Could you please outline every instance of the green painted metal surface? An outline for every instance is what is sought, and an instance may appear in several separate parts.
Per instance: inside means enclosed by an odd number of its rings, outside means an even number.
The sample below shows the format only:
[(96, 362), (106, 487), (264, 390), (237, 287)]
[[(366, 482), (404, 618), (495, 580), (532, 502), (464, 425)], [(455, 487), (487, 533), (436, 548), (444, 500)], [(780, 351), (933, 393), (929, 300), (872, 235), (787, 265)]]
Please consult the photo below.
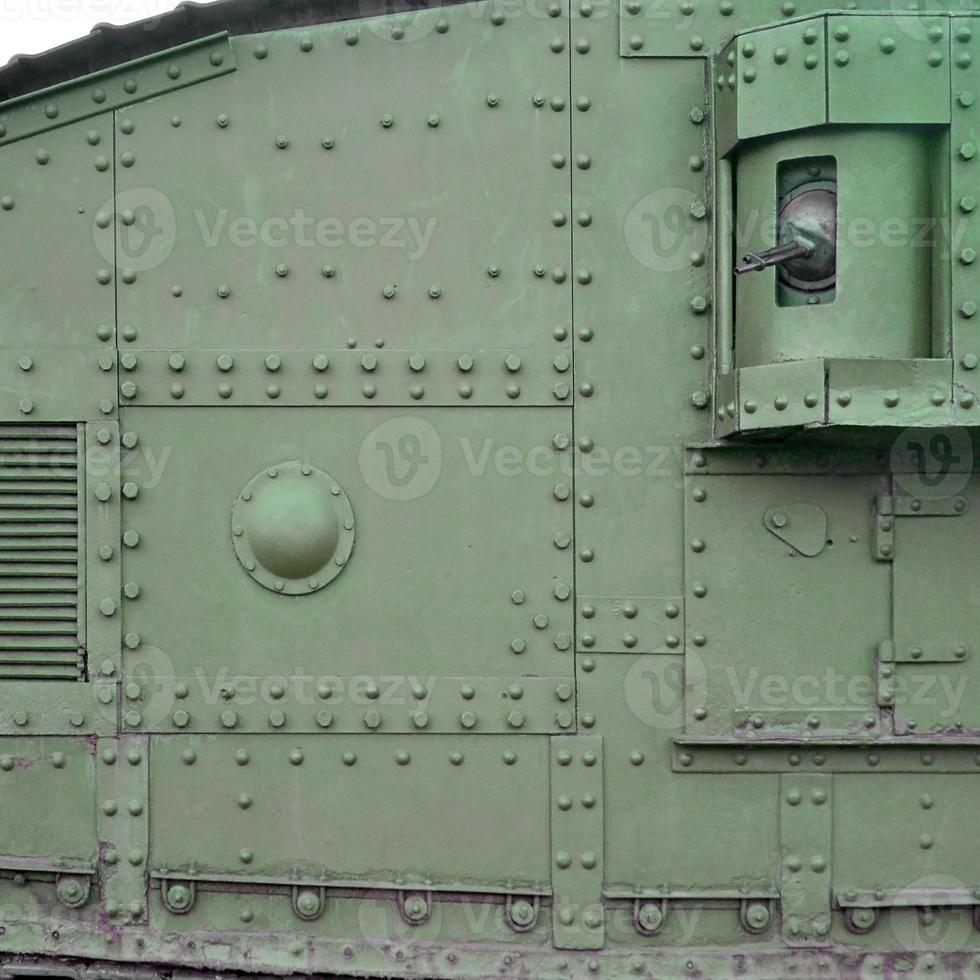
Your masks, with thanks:
[(0, 105), (0, 943), (0, 976), (322, 975), (380, 977), (971, 977), (980, 969), (980, 877), (975, 822), (980, 755), (977, 558), (977, 151), (974, 5), (806, 2), (557, 0), (540, 8), (480, 2), (250, 34), (233, 28), (128, 62), (122, 36), (116, 66)]

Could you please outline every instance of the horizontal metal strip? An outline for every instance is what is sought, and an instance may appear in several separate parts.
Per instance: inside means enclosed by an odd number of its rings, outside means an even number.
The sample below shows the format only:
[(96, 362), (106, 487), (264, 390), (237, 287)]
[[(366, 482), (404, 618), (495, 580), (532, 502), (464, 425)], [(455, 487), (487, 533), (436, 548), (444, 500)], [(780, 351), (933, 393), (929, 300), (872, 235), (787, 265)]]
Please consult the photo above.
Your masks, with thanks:
[(603, 889), (603, 897), (614, 900), (662, 900), (706, 902), (711, 901), (735, 901), (751, 899), (762, 900), (777, 900), (780, 896), (780, 891), (774, 886), (756, 886), (743, 889), (708, 888), (704, 889), (685, 888), (653, 887), (636, 888), (627, 886), (608, 886)]
[[(75, 508), (67, 506), (63, 508), (49, 506), (45, 508), (39, 508), (35, 510), (24, 508), (8, 509), (3, 506), (5, 501), (0, 500), (0, 525), (8, 522), (15, 523), (25, 523), (64, 522), (72, 520), (72, 515), (76, 513)], [(5, 533), (9, 533), (4, 529), (0, 528)]]
[(75, 564), (78, 557), (77, 550), (62, 549), (56, 550), (52, 549), (46, 550), (40, 549), (36, 552), (31, 548), (6, 549), (0, 548), (0, 569), (6, 566), (19, 563), (42, 564), (47, 565), (61, 562)]
[(48, 593), (30, 592), (25, 591), (15, 594), (6, 594), (0, 593), (0, 616), (12, 615), (14, 611), (24, 611), (37, 615), (41, 615), (37, 611), (41, 609), (49, 610), (53, 615), (62, 616), (61, 610), (74, 610), (77, 606), (77, 598), (75, 592), (60, 593), (56, 591)]
[(77, 581), (73, 579), (55, 578), (45, 579), (34, 576), (27, 578), (6, 578), (0, 575), (0, 593), (44, 592), (73, 594), (77, 592)]
[[(227, 701), (213, 698), (214, 683), (201, 675), (183, 675), (159, 680), (156, 693), (175, 693), (177, 683), (186, 689), (174, 703), (176, 711), (172, 717), (141, 718), (126, 726), (154, 732), (212, 732), (230, 734), (281, 732), (306, 733), (452, 733), (462, 737), (505, 733), (515, 735), (561, 734), (572, 730), (575, 723), (574, 680), (572, 676), (538, 677), (440, 677), (430, 690), (421, 681), (403, 676), (356, 677), (307, 678), (316, 689), (318, 699), (312, 704), (304, 691), (305, 679), (294, 685), (287, 683), (282, 697), (269, 704), (261, 695), (269, 677), (239, 677), (236, 686), (236, 696)], [(126, 655), (130, 671), (138, 675), (143, 658), (139, 647)], [(135, 714), (142, 710), (140, 697), (130, 706)], [(571, 669), (570, 655), (558, 658)], [(373, 686), (376, 699), (367, 695)]]
[(77, 479), (72, 478), (61, 481), (40, 481), (36, 480), (10, 481), (0, 479), (0, 506), (15, 506), (14, 502), (10, 500), (10, 495), (54, 496), (60, 498), (66, 498), (77, 497), (78, 487)]
[(60, 538), (77, 539), (78, 529), (77, 519), (69, 519), (68, 515), (62, 512), (57, 519), (43, 522), (39, 520), (25, 521), (20, 514), (8, 519), (0, 519), (0, 548), (5, 540), (11, 540), (23, 538)]
[(0, 635), (0, 652), (6, 651), (24, 654), (39, 651), (74, 651), (77, 655), (78, 647), (77, 637), (73, 635), (64, 636), (58, 635), (52, 636), (16, 634), (12, 635)]
[(55, 680), (74, 681), (80, 681), (82, 676), (81, 671), (78, 667), (62, 666), (53, 666), (47, 667), (32, 665), (27, 665), (20, 667), (11, 665), (7, 666), (0, 666), (0, 681), (16, 682), (21, 681), (51, 681)]
[(60, 606), (40, 607), (21, 604), (16, 606), (0, 605), (0, 624), (11, 624), (23, 621), (33, 621), (40, 622), (53, 621), (76, 622), (76, 609), (74, 605), (61, 607)]
[(942, 741), (925, 739), (828, 740), (824, 743), (778, 741), (740, 743), (724, 740), (687, 739), (682, 737), (674, 740), (672, 748), (672, 768), (675, 773), (772, 773), (776, 772), (837, 773), (900, 773), (905, 772), (980, 773), (980, 740), (967, 738)]
[(51, 454), (38, 449), (26, 450), (15, 453), (0, 451), (0, 477), (13, 478), (22, 476), (46, 478), (48, 474), (56, 476), (64, 474), (71, 475), (77, 473), (78, 463), (77, 452)]
[(263, 351), (256, 350), (158, 351), (126, 351), (131, 360), (123, 363), (120, 391), (124, 404), (209, 406), (213, 405), (368, 406), (416, 405), (518, 407), (573, 404), (571, 361), (566, 344), (551, 349), (524, 349), (418, 350), (368, 349)]
[(209, 890), (222, 891), (226, 885), (236, 890), (254, 888), (280, 888), (291, 891), (293, 887), (328, 887), (334, 893), (340, 890), (348, 891), (355, 895), (368, 891), (409, 891), (422, 890), (440, 894), (481, 895), (512, 895), (550, 897), (553, 893), (546, 883), (523, 882), (512, 887), (481, 883), (472, 885), (457, 881), (442, 883), (428, 880), (423, 883), (409, 880), (391, 881), (376, 879), (368, 880), (344, 877), (335, 878), (298, 875), (295, 879), (264, 875), (245, 875), (205, 873), (194, 871), (171, 871), (167, 869), (157, 869), (150, 872), (152, 881), (192, 881), (199, 884), (214, 886)]
[(11, 560), (21, 560), (20, 555), (36, 554), (39, 558), (43, 554), (57, 555), (62, 554), (76, 556), (77, 552), (77, 530), (71, 534), (46, 537), (8, 537), (0, 534), (0, 561)]
[[(57, 619), (41, 617), (35, 622), (24, 620), (12, 620), (0, 612), (0, 636), (67, 636), (75, 639), (77, 635), (77, 621), (73, 618), (61, 618)], [(77, 648), (77, 639), (74, 644)]]
[(78, 502), (77, 488), (72, 487), (70, 491), (59, 493), (53, 492), (49, 489), (36, 494), (8, 493), (0, 496), (0, 512), (4, 512), (15, 508), (19, 511), (25, 512), (23, 518), (30, 521), (32, 514), (38, 511), (62, 511), (77, 512)]
[(73, 424), (67, 425), (49, 424), (41, 425), (19, 424), (0, 425), (0, 440), (22, 440), (33, 439), (42, 441), (62, 439), (74, 441), (77, 437), (77, 427)]
[(79, 471), (77, 460), (73, 454), (67, 462), (54, 464), (45, 458), (37, 455), (21, 455), (15, 456), (7, 455), (0, 455), (0, 486), (9, 483), (17, 489), (23, 483), (51, 484), (57, 487), (59, 484), (74, 482), (77, 478)]
[(970, 906), (977, 905), (978, 896), (976, 887), (943, 883), (925, 884), (917, 887), (885, 888), (872, 890), (843, 888), (838, 888), (835, 893), (835, 901), (842, 908), (907, 908), (928, 909)]
[(37, 651), (29, 650), (9, 650), (0, 648), (0, 664), (7, 665), (52, 666), (69, 666), (78, 667), (82, 659), (76, 650), (72, 651), (68, 650)]
[(74, 438), (42, 440), (19, 440), (0, 437), (0, 457), (8, 454), (33, 453), (37, 452), (46, 453), (71, 455), (77, 453), (77, 440)]
[(16, 576), (51, 578), (62, 577), (77, 577), (78, 573), (77, 562), (52, 563), (24, 561), (15, 563), (10, 561), (0, 564), (0, 582), (9, 577)]

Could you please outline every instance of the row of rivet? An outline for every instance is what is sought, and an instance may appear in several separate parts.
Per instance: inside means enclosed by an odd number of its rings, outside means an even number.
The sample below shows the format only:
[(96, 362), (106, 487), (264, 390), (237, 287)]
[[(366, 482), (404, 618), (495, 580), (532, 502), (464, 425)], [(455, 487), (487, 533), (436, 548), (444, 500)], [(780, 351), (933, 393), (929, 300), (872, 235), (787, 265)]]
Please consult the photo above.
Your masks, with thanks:
[[(691, 18), (705, 13), (706, 3), (700, 3), (699, 9), (699, 0), (679, 0), (678, 9), (682, 17)], [(696, 53), (707, 52), (708, 43), (703, 34), (692, 33), (689, 40), (690, 50)], [(629, 17), (638, 17), (644, 10), (643, 0), (624, 0), (623, 9)], [(731, 17), (735, 12), (735, 0), (719, 0), (718, 13), (723, 17)], [(783, 17), (793, 17), (797, 11), (795, 0), (783, 0), (779, 9)], [(645, 37), (635, 33), (629, 36), (628, 44), (630, 49), (635, 52), (642, 50), (645, 44)], [(652, 0), (652, 13), (658, 18), (664, 16), (660, 6), (660, 0)], [(684, 25), (684, 30), (689, 30), (689, 25)], [(766, 17), (759, 18), (763, 23)], [(680, 24), (676, 29), (681, 30)], [(753, 4), (758, 0), (752, 0)]]
[[(468, 374), (478, 366), (478, 361), (471, 354), (463, 354), (456, 357), (455, 364), (461, 373)], [(424, 355), (415, 352), (404, 361), (413, 373), (422, 373), (428, 364)], [(512, 353), (506, 356), (502, 362), (508, 373), (515, 374), (522, 370), (523, 361), (520, 355)], [(175, 373), (181, 373), (187, 365), (187, 358), (182, 353), (171, 353), (168, 358), (168, 368)], [(225, 353), (216, 357), (215, 364), (222, 373), (229, 373), (236, 367), (233, 355)], [(364, 353), (359, 362), (362, 370), (369, 373), (377, 370), (380, 362), (374, 353)], [(318, 373), (326, 372), (332, 364), (327, 354), (316, 354), (311, 361), (311, 367)], [(264, 360), (264, 368), (271, 373), (279, 372), (283, 365), (283, 357), (277, 354), (270, 354)], [(122, 354), (120, 362), (124, 371), (134, 371), (139, 365), (138, 355), (132, 352)], [(552, 365), (556, 372), (564, 373), (569, 370), (571, 362), (567, 355), (561, 354), (554, 357)], [(32, 369), (33, 363), (31, 357), (20, 357), (20, 367), (26, 371)], [(110, 370), (113, 365), (111, 356), (105, 362), (104, 370)]]
[[(51, 122), (55, 122), (61, 117), (62, 109), (58, 102), (51, 100), (44, 105), (43, 112), (46, 119)], [(109, 99), (109, 93), (101, 86), (97, 86), (91, 92), (89, 97), (94, 104), (100, 106), (106, 104)], [(135, 96), (139, 91), (139, 80), (134, 77), (128, 77), (123, 81), (122, 88), (126, 96)], [(173, 82), (180, 80), (184, 71), (180, 64), (174, 62), (167, 66), (166, 74), (168, 79)], [(224, 54), (220, 51), (210, 51), (208, 59), (211, 66), (215, 68), (223, 67), (225, 61)], [(8, 126), (5, 120), (0, 119), (0, 140), (8, 136)]]
[[(639, 614), (639, 608), (634, 602), (628, 601), (623, 604), (621, 610), (623, 616), (629, 620), (635, 619)], [(639, 643), (639, 639), (635, 633), (628, 632), (623, 634), (620, 641), (626, 649), (635, 649)], [(580, 639), (582, 647), (593, 650), (598, 644), (597, 638), (593, 633), (585, 632)], [(681, 609), (674, 603), (668, 603), (664, 608), (664, 615), (671, 620), (679, 618)], [(664, 640), (664, 645), (670, 649), (678, 649), (681, 644), (681, 638), (676, 634), (667, 634)], [(595, 618), (597, 611), (594, 605), (587, 603), (581, 607), (581, 614), (583, 618), (590, 621)]]
[[(819, 752), (805, 759), (799, 752), (793, 751), (786, 756), (785, 765), (796, 769), (807, 762), (818, 768), (822, 768), (827, 765), (830, 760), (827, 755)], [(697, 757), (693, 751), (685, 750), (677, 753), (677, 761), (684, 768), (689, 768), (693, 766)], [(741, 768), (748, 765), (751, 753), (741, 750), (734, 751), (731, 757), (736, 766)], [(918, 764), (924, 768), (930, 768), (934, 766), (937, 758), (936, 754), (927, 751), (920, 754), (918, 758)], [(882, 754), (873, 751), (864, 755), (865, 764), (870, 768), (878, 768), (882, 761)], [(974, 765), (980, 768), (980, 753), (973, 756)], [(642, 760), (635, 764), (641, 764)]]
[[(954, 323), (953, 334), (954, 355), (958, 358), (958, 368), (966, 372), (976, 371), (979, 359), (975, 352), (963, 348), (975, 347), (977, 342), (975, 325), (978, 308), (976, 300), (962, 298), (966, 290), (975, 291), (968, 274), (976, 263), (977, 253), (975, 248), (966, 243), (957, 254), (958, 263), (953, 270), (954, 305), (958, 322)], [(977, 110), (975, 92), (969, 88), (958, 90), (954, 99), (952, 141), (957, 148), (954, 163), (953, 192), (955, 196), (959, 188), (967, 189), (975, 178), (974, 170), (977, 153), (975, 115)], [(967, 228), (960, 229), (961, 239), (968, 241), (973, 239), (974, 216), (977, 208), (976, 198), (969, 193), (958, 197), (958, 207)], [(961, 409), (971, 410), (977, 405), (977, 394), (961, 385), (954, 396)], [(971, 43), (972, 36), (967, 25), (962, 25), (956, 33), (957, 40), (962, 44)], [(958, 55), (955, 59), (957, 66), (964, 70), (970, 68), (971, 60), (964, 63)], [(968, 78), (968, 83), (973, 81), (972, 73)], [(958, 86), (954, 77), (954, 92)], [(968, 122), (967, 114), (972, 117)]]
[[(702, 580), (696, 580), (689, 586), (691, 594), (697, 599), (702, 600), (709, 594), (707, 587)], [(695, 536), (690, 540), (690, 550), (696, 555), (703, 555), (707, 549), (707, 544), (703, 538)], [(689, 634), (689, 638), (692, 645), (701, 648), (707, 645), (708, 640), (705, 634), (699, 630), (692, 630)], [(707, 492), (702, 486), (696, 486), (692, 489), (691, 496), (694, 503), (699, 505), (705, 503), (709, 497)], [(708, 716), (707, 708), (701, 704), (693, 706), (691, 713), (694, 719), (698, 721), (705, 721)]]
[[(834, 39), (837, 43), (842, 45), (851, 40), (851, 31), (847, 24), (841, 23), (835, 27), (833, 34)], [(880, 38), (878, 44), (879, 50), (883, 55), (888, 56), (896, 52), (898, 46), (894, 38), (890, 36)], [(851, 63), (851, 54), (847, 48), (842, 47), (837, 49), (834, 55), (834, 64), (839, 68), (846, 68)], [(942, 49), (931, 49), (926, 56), (927, 63), (932, 67), (941, 67), (945, 62), (945, 57)], [(934, 44), (938, 44), (944, 40), (946, 36), (944, 29), (936, 25), (929, 28), (927, 32), (928, 39)], [(969, 64), (969, 54), (967, 60), (965, 67)]]

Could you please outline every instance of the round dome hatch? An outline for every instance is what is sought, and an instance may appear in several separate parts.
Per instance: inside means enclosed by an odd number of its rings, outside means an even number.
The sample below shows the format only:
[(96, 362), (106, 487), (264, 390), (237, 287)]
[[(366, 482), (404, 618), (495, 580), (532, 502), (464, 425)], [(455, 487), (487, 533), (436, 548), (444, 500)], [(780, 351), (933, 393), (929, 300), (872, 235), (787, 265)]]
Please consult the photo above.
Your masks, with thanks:
[(283, 595), (306, 595), (320, 590), (340, 574), (350, 558), (354, 540), (354, 515), (349, 499), (338, 483), (328, 474), (302, 461), (288, 461), (263, 470), (244, 487), (234, 505), (232, 515), (232, 540), (238, 560), (252, 578), (265, 588)]

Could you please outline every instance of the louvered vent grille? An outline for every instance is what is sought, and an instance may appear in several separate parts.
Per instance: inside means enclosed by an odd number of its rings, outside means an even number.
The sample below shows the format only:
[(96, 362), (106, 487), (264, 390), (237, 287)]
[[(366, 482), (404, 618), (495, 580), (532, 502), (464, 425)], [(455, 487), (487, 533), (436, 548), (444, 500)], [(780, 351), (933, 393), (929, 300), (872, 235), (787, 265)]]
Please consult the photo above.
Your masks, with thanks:
[(83, 680), (85, 667), (80, 630), (79, 479), (79, 439), (76, 425), (28, 426), (0, 426), (0, 680)]

